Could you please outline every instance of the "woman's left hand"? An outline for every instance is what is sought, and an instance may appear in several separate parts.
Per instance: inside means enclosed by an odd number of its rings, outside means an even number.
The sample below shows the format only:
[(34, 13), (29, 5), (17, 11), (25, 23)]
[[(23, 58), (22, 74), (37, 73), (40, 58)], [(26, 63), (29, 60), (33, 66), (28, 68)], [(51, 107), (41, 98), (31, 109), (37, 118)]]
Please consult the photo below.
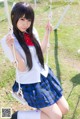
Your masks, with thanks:
[(48, 23), (46, 25), (46, 32), (48, 32), (49, 33), (53, 31), (53, 27), (51, 23), (50, 22), (49, 20)]

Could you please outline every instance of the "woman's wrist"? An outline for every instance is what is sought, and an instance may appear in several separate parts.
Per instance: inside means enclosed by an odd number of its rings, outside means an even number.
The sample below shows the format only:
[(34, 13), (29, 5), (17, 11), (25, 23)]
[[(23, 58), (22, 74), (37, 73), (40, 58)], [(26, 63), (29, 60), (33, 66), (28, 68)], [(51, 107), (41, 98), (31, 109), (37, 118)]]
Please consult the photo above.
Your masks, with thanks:
[(9, 45), (8, 47), (10, 48), (13, 53), (13, 45)]
[(46, 34), (49, 35), (50, 31), (49, 29), (46, 29)]

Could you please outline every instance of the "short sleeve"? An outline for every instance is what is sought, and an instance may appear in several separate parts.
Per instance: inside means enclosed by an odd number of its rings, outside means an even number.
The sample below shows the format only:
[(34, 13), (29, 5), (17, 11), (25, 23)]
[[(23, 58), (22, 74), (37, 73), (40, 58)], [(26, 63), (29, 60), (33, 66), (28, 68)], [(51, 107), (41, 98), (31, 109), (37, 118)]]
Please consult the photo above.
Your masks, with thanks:
[(14, 62), (14, 57), (12, 53), (10, 48), (8, 46), (6, 42), (6, 36), (2, 39), (0, 40), (2, 41), (0, 41), (2, 49), (6, 57), (12, 62)]
[(38, 42), (40, 43), (40, 41), (38, 33), (35, 27), (33, 27), (33, 33)]

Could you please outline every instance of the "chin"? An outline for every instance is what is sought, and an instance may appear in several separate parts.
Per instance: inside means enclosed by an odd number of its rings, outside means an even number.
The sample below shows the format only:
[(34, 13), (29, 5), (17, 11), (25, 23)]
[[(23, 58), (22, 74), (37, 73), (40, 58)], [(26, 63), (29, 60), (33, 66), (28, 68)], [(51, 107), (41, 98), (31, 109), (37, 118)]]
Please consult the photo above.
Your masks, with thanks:
[(19, 30), (22, 32), (26, 32), (26, 30)]

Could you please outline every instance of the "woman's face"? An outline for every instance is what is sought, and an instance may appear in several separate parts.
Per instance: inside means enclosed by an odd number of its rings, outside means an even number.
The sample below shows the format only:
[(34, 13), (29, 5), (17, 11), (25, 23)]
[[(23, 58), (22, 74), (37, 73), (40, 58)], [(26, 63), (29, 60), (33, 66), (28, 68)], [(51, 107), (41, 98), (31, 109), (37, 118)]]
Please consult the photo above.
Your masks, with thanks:
[(26, 30), (30, 27), (31, 23), (31, 20), (25, 18), (25, 15), (20, 18), (19, 19), (17, 23), (17, 28), (22, 32), (26, 32)]

